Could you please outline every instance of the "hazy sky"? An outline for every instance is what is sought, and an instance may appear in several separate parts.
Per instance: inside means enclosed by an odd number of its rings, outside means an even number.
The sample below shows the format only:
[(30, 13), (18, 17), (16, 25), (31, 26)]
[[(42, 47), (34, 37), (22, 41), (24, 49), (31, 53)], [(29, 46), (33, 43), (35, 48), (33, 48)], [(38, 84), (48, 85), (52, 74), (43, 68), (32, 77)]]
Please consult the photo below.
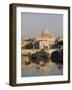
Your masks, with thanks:
[(42, 14), (38, 13), (28, 13), (22, 12), (21, 15), (21, 38), (23, 39), (35, 37), (39, 35), (43, 30), (46, 25), (48, 28), (48, 30), (53, 36), (58, 37), (62, 37), (63, 33), (63, 15), (61, 14), (48, 14), (40, 13)]

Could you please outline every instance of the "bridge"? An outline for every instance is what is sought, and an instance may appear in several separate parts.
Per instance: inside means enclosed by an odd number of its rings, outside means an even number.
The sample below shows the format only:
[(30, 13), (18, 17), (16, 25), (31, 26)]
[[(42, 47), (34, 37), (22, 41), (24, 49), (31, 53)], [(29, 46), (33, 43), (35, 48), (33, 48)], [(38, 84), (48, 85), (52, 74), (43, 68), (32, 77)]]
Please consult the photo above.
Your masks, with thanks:
[[(28, 55), (29, 53), (32, 54), (40, 51), (40, 49), (22, 49), (21, 53), (23, 54), (21, 55)], [(46, 52), (50, 54), (48, 55), (51, 55), (51, 53), (59, 49), (47, 49), (49, 50), (45, 49)]]

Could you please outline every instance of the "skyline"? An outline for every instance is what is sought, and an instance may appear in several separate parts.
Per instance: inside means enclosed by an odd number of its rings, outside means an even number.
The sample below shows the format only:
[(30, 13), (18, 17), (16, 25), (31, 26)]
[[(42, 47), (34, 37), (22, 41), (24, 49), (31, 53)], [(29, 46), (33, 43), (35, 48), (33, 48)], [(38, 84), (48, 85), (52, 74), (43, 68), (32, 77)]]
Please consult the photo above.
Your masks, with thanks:
[(21, 39), (35, 38), (36, 37), (43, 31), (45, 27), (48, 27), (48, 32), (50, 33), (55, 37), (63, 37), (63, 15), (61, 14), (52, 14), (38, 13), (28, 13), (22, 12), (21, 15)]

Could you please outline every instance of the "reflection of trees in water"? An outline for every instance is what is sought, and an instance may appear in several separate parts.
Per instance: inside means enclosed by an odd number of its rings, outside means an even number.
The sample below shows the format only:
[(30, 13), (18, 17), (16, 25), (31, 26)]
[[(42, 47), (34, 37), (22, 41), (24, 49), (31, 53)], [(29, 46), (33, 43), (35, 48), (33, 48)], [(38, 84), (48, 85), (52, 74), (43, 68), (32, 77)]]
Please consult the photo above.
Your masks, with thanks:
[[(28, 56), (22, 56), (22, 62), (24, 59), (24, 65), (28, 65), (27, 66), (31, 64), (31, 63), (36, 64), (36, 68), (39, 69), (41, 68), (39, 67), (45, 67), (47, 64), (47, 67), (50, 66), (50, 62), (51, 62), (56, 63), (59, 69), (62, 68), (63, 62), (63, 50), (55, 51), (51, 54), (51, 59), (49, 58), (49, 54), (47, 53), (43, 50), (40, 51), (31, 55), (32, 54), (28, 53)], [(23, 65), (23, 62), (22, 63)], [(51, 64), (52, 64), (53, 63), (51, 63)]]
[[(41, 66), (44, 66), (49, 61), (49, 53), (45, 52), (45, 49), (47, 49), (47, 47), (45, 47), (43, 50), (40, 50), (40, 51), (33, 54), (32, 55), (28, 54), (29, 60), (25, 61), (25, 63), (26, 65), (30, 64), (32, 62), (32, 63), (40, 64)], [(56, 39), (54, 45), (51, 46), (51, 49), (59, 49), (59, 50), (52, 52), (51, 56), (50, 56), (52, 62), (58, 63), (57, 64), (60, 63), (60, 64), (63, 64), (63, 40), (61, 40), (59, 41), (59, 38)], [(25, 49), (32, 49), (35, 48), (35, 49), (39, 49), (39, 42), (34, 42), (34, 39), (29, 39), (30, 43), (26, 44), (25, 47), (24, 47)], [(33, 42), (34, 42), (34, 43)]]
[[(23, 56), (22, 61), (22, 65), (27, 68), (31, 68), (30, 67), (33, 69), (35, 68), (36, 69), (41, 69), (45, 71), (46, 70), (51, 69), (52, 66), (55, 65), (60, 69), (61, 69), (63, 64), (59, 63), (52, 62), (52, 60), (50, 59), (47, 60), (49, 61), (44, 64), (42, 63), (43, 64), (37, 63), (32, 62), (32, 60), (29, 60), (28, 56), (23, 57), (25, 56)], [(38, 59), (38, 61), (42, 61), (40, 60)], [(24, 59), (24, 63), (23, 61)], [(25, 60), (25, 58), (26, 58), (26, 59)]]
[[(24, 67), (22, 67), (21, 71), (22, 70), (22, 76), (24, 76), (24, 74), (25, 74), (25, 76), (30, 76), (30, 74), (29, 73), (33, 73), (31, 74), (32, 77), (33, 75), (36, 76), (36, 75), (38, 76), (39, 74), (40, 76), (42, 75), (43, 77), (44, 75), (46, 76), (46, 75), (48, 76), (48, 75), (62, 75), (63, 74), (63, 68), (62, 68), (62, 65), (61, 64), (59, 69), (59, 64), (57, 64), (53, 62), (50, 59), (48, 63), (47, 62), (45, 66), (41, 66), (39, 64), (32, 63), (28, 65), (24, 65)], [(26, 74), (25, 73), (26, 73)]]
[(33, 54), (32, 54), (31, 58), (32, 62), (40, 65), (43, 66), (48, 62), (49, 54), (43, 50), (41, 50), (37, 52)]
[[(63, 47), (62, 49), (63, 45), (63, 41), (58, 42), (58, 39), (56, 42), (51, 48), (52, 49), (56, 48), (57, 50), (52, 52), (50, 56), (49, 53), (45, 52), (45, 48), (46, 50), (47, 48), (46, 46), (44, 49), (32, 54), (30, 53), (29, 52), (27, 56), (22, 56), (22, 74), (25, 74), (24, 70), (27, 72), (26, 77), (28, 75), (29, 77), (29, 73), (33, 73), (31, 75), (32, 77), (34, 73), (35, 77), (37, 75), (62, 75), (63, 73)], [(33, 47), (37, 49), (39, 48), (39, 43), (38, 42), (35, 44), (34, 44), (30, 42), (30, 44), (28, 44), (24, 47), (28, 49), (33, 49)]]

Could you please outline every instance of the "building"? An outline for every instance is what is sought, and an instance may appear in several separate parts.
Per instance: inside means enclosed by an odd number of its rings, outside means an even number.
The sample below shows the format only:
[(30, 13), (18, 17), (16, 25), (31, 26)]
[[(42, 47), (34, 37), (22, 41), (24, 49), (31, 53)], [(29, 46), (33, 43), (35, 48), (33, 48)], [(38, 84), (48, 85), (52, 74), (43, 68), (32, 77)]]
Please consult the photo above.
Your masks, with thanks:
[(30, 43), (30, 40), (22, 40), (21, 43), (21, 47), (26, 47), (24, 46)]
[(53, 45), (56, 39), (56, 38), (51, 35), (48, 31), (48, 28), (46, 26), (43, 31), (38, 35), (40, 36), (38, 36), (32, 40), (33, 39), (23, 40), (22, 41), (22, 47), (25, 47), (27, 45), (31, 46), (36, 49), (44, 49), (44, 48), (48, 49), (52, 46), (50, 45)]
[(36, 41), (40, 42), (39, 43), (39, 48), (41, 49), (45, 48), (49, 49), (50, 48), (52, 44), (54, 44), (56, 38), (55, 38), (48, 32), (48, 28), (46, 27), (45, 27), (41, 34), (36, 38)]

